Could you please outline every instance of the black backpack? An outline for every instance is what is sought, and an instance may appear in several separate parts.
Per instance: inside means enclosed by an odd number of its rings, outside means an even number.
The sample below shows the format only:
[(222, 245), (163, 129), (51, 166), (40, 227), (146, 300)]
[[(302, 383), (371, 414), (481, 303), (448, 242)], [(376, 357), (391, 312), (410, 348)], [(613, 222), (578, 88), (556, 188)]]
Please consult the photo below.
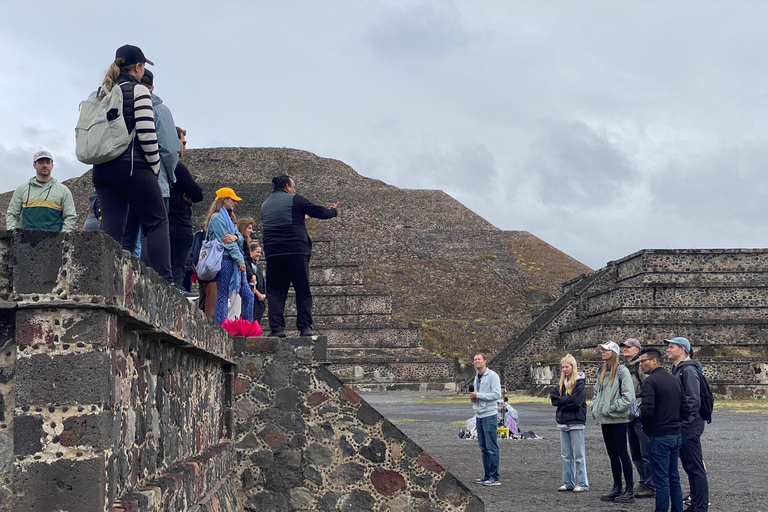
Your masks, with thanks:
[[(697, 364), (696, 363), (696, 368), (700, 389), (700, 405), (699, 414), (707, 423), (711, 423), (714, 403), (714, 398), (709, 384), (705, 376)], [(683, 391), (685, 388), (683, 376), (684, 372), (680, 372), (680, 377), (683, 387)]]

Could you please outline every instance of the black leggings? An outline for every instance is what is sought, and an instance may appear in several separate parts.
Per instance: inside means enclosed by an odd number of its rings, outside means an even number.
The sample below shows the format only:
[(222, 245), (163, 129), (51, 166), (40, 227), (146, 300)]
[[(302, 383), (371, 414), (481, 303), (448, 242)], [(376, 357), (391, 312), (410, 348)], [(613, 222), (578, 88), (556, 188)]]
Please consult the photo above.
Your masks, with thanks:
[(170, 260), (170, 246), (167, 216), (157, 178), (145, 163), (141, 165), (137, 162), (131, 174), (130, 161), (127, 165), (118, 159), (102, 164), (94, 165), (93, 182), (102, 208), (102, 229), (120, 244), (122, 240), (124, 224), (129, 207), (138, 219), (147, 239), (147, 251), (151, 267), (164, 279), (172, 285), (173, 281)]
[(618, 424), (601, 424), (602, 434), (610, 461), (613, 481), (615, 487), (621, 487), (623, 470), (627, 490), (632, 491), (633, 487), (633, 468), (627, 447), (627, 433), (628, 423), (620, 423)]

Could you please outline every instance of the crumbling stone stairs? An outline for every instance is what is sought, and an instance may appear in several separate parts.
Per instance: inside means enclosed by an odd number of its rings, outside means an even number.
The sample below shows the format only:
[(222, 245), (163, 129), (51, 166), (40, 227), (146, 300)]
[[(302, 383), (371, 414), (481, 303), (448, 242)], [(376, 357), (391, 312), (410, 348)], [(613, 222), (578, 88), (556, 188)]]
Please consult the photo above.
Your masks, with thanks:
[[(330, 369), (346, 383), (361, 391), (428, 390), (455, 389), (454, 364), (451, 359), (431, 357), (423, 347), (420, 324), (399, 322), (392, 317), (393, 298), (390, 293), (366, 290), (362, 263), (336, 260), (334, 256), (335, 245), (332, 240), (313, 240), (313, 256), (310, 262), (310, 283), (313, 295), (313, 319), (315, 329), (328, 338), (328, 358), (331, 363)], [(291, 290), (286, 307), (286, 323), (288, 330), (295, 327), (295, 297)], [(264, 329), (268, 328), (265, 316)]]

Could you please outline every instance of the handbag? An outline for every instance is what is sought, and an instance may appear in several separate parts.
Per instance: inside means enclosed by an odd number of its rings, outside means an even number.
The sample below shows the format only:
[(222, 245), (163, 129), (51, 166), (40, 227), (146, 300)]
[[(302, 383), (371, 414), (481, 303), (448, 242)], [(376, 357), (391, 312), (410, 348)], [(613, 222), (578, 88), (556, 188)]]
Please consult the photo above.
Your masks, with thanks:
[(219, 240), (214, 238), (213, 240), (207, 240), (203, 242), (200, 252), (197, 264), (195, 268), (199, 279), (205, 281), (211, 281), (215, 280), (217, 275), (221, 269), (223, 254), (223, 246)]

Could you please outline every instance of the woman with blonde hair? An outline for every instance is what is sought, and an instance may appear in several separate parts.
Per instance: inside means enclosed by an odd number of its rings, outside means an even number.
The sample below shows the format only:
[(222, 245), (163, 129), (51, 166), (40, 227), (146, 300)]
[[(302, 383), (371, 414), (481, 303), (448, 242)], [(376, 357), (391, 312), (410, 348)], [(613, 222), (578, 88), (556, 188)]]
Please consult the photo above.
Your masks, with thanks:
[(231, 188), (222, 188), (216, 191), (216, 197), (208, 212), (205, 223), (206, 237), (218, 239), (224, 245), (224, 253), (222, 257), (221, 268), (216, 277), (217, 292), (213, 318), (216, 323), (221, 325), (227, 317), (229, 296), (237, 292), (242, 300), (241, 317), (249, 321), (253, 321), (253, 305), (254, 295), (248, 285), (245, 275), (246, 268), (244, 257), (240, 248), (243, 238), (235, 226), (237, 220), (233, 210), (236, 203), (242, 201)]
[(584, 374), (577, 371), (577, 363), (572, 354), (568, 354), (560, 360), (561, 372), (559, 384), (550, 394), (552, 405), (557, 407), (556, 414), (557, 425), (561, 432), (561, 454), (563, 461), (563, 484), (557, 491), (585, 492), (589, 490), (586, 467), (584, 433), (586, 418), (586, 403), (585, 380)]
[[(615, 342), (609, 341), (598, 346), (601, 351), (603, 365), (595, 385), (595, 393), (592, 403), (592, 416), (601, 427), (603, 437), (610, 461), (613, 481), (613, 489), (599, 498), (603, 501), (614, 501), (620, 503), (634, 502), (633, 485), (633, 468), (627, 447), (627, 433), (629, 418), (629, 409), (635, 398), (634, 385), (629, 371), (624, 365), (620, 365), (618, 359), (620, 348)], [(626, 485), (622, 491), (622, 472)]]
[(157, 176), (160, 171), (160, 158), (150, 92), (140, 81), (144, 74), (146, 64), (153, 64), (137, 46), (125, 45), (117, 49), (115, 58), (105, 76), (102, 86), (109, 92), (115, 87), (120, 87), (123, 99), (121, 112), (109, 112), (116, 116), (122, 115), (129, 133), (135, 132), (135, 137), (124, 152), (112, 160), (93, 166), (93, 182), (102, 211), (102, 229), (120, 244), (122, 239), (125, 220), (129, 207), (136, 216), (147, 239), (147, 251), (151, 267), (172, 286), (173, 280), (170, 259), (170, 246), (167, 216)]

